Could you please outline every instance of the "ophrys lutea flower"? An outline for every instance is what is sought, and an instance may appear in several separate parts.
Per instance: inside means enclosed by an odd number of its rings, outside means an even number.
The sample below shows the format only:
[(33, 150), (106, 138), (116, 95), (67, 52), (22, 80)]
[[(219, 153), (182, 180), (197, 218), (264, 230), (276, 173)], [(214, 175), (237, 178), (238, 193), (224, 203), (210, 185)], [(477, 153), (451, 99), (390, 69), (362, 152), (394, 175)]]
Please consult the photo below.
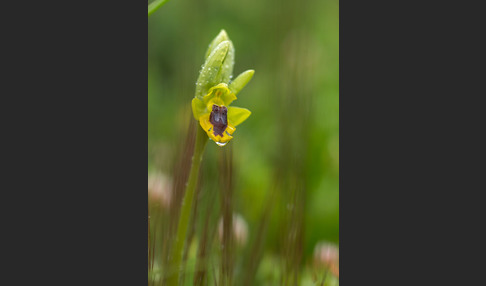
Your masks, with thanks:
[(200, 125), (211, 139), (219, 145), (223, 146), (233, 138), (232, 134), (236, 130), (236, 126), (240, 124), (248, 118), (251, 113), (248, 109), (237, 107), (229, 106), (233, 101), (237, 99), (235, 93), (231, 91), (227, 84), (221, 83), (209, 89), (208, 94), (204, 96), (202, 100), (194, 98), (192, 102), (192, 106), (194, 117), (199, 121)]
[(254, 74), (254, 70), (248, 70), (239, 75), (235, 80), (229, 82), (232, 75), (234, 60), (234, 46), (223, 29), (210, 45), (206, 57), (206, 61), (201, 70), (196, 86), (196, 95), (192, 102), (192, 107), (194, 118), (199, 121), (200, 125), (211, 139), (220, 146), (224, 146), (233, 138), (233, 134), (237, 126), (247, 119), (251, 113), (248, 109), (239, 107), (229, 106), (233, 101), (237, 99), (236, 94), (247, 84)]

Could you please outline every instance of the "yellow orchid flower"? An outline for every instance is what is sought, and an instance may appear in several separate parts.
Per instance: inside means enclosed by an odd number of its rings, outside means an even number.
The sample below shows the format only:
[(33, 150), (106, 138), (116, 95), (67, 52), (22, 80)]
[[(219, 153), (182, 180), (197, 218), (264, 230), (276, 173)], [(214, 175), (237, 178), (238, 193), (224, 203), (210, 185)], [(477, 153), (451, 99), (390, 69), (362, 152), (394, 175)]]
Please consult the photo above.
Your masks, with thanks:
[[(209, 89), (208, 94), (204, 96), (202, 100), (196, 97), (192, 101), (192, 108), (195, 119), (198, 120), (201, 126), (210, 138), (220, 146), (224, 146), (233, 138), (232, 134), (236, 130), (236, 126), (240, 124), (248, 118), (252, 112), (247, 109), (239, 107), (228, 106), (237, 98), (234, 92), (232, 92), (226, 83), (221, 83)], [(251, 71), (250, 77), (254, 73)]]
[(240, 74), (237, 78), (230, 82), (233, 70), (235, 49), (232, 42), (225, 31), (223, 29), (211, 43), (206, 53), (206, 59), (198, 78), (196, 85), (196, 93), (192, 103), (192, 107), (194, 118), (199, 121), (200, 125), (210, 138), (220, 146), (224, 146), (233, 138), (233, 134), (237, 126), (249, 117), (251, 113), (248, 109), (229, 106), (237, 98), (236, 96), (239, 92), (250, 80), (254, 74), (254, 70), (248, 70)]

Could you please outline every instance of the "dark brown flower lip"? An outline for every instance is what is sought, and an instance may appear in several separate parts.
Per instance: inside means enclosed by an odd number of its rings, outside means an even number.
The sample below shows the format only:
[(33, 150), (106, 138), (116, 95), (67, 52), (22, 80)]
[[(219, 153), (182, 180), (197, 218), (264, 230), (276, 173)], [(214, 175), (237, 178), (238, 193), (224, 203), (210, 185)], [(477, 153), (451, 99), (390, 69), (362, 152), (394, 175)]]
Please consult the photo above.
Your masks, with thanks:
[(226, 106), (222, 106), (214, 105), (212, 107), (212, 112), (211, 112), (209, 121), (213, 126), (213, 132), (215, 136), (220, 135), (218, 136), (223, 136), (223, 133), (226, 129), (228, 125), (227, 116), (227, 110)]

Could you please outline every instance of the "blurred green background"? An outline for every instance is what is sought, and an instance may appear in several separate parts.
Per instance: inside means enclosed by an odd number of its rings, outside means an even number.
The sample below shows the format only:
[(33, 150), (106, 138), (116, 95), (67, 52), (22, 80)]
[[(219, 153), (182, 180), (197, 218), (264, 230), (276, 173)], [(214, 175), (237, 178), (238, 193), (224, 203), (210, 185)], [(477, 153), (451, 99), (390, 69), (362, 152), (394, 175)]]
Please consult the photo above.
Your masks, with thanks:
[[(339, 236), (339, 6), (338, 0), (262, 1), (258, 0), (236, 1), (208, 0), (171, 0), (148, 18), (148, 172), (158, 171), (170, 176), (174, 174), (174, 166), (187, 134), (189, 120), (193, 120), (190, 103), (194, 95), (195, 83), (210, 41), (224, 28), (235, 46), (234, 77), (248, 69), (255, 69), (255, 76), (240, 93), (233, 105), (250, 109), (252, 114), (247, 121), (237, 127), (234, 138), (228, 145), (232, 144), (234, 167), (234, 210), (242, 215), (248, 224), (250, 241), (252, 240), (272, 189), (277, 189), (270, 222), (264, 240), (264, 255), (270, 257), (281, 252), (282, 224), (283, 213), (292, 209), (292, 194), (299, 193), (302, 204), (302, 264), (310, 261), (316, 243), (323, 240), (338, 244)], [(206, 148), (205, 159), (216, 155), (220, 148), (210, 140)], [(206, 175), (204, 183), (210, 185), (211, 176)], [(206, 160), (203, 166), (216, 163)]]

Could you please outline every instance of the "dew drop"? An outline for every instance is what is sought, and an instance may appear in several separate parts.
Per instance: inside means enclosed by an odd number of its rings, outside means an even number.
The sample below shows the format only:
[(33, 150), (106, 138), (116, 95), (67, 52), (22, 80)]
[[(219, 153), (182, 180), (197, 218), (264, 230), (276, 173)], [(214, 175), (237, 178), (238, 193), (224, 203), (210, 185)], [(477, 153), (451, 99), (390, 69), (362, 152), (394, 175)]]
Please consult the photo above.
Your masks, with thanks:
[(222, 147), (226, 145), (228, 142), (223, 142), (225, 143), (219, 142), (215, 142), (218, 146)]

